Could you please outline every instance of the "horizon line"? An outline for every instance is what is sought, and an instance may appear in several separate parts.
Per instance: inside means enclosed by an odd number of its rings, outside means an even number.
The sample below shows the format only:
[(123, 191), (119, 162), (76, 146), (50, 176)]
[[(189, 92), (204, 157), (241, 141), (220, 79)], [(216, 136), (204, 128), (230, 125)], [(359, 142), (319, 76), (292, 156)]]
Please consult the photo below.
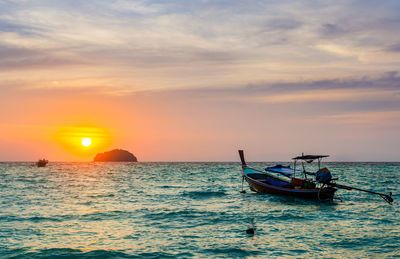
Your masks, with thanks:
[[(135, 162), (123, 161), (49, 161), (49, 163), (242, 163), (239, 161), (139, 161)], [(352, 161), (325, 161), (321, 163), (400, 163), (400, 159), (399, 161), (367, 161), (356, 160)], [(277, 160), (273, 161), (245, 161), (248, 163), (293, 163), (293, 161), (282, 161)], [(8, 161), (1, 161), (0, 159), (0, 163), (35, 163), (38, 161), (24, 161), (20, 160)]]

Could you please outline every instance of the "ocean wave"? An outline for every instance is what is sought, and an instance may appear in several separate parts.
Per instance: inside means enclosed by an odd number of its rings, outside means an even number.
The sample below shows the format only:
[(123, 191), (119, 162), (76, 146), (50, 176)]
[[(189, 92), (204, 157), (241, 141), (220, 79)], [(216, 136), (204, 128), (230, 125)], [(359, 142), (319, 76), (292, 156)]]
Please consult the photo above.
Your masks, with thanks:
[(215, 216), (217, 213), (209, 211), (201, 211), (190, 209), (185, 209), (183, 210), (169, 210), (150, 213), (144, 216), (146, 217), (144, 218), (157, 221), (161, 220), (165, 220), (168, 221), (172, 220), (187, 219), (201, 217), (206, 217)]
[(220, 211), (218, 212), (202, 210), (188, 209), (178, 210), (169, 210), (146, 213), (142, 218), (145, 218), (147, 223), (151, 222), (152, 226), (158, 226), (164, 229), (166, 228), (171, 229), (181, 229), (189, 227), (195, 227), (199, 226), (220, 224), (220, 226), (225, 225), (231, 225), (233, 221), (241, 221), (237, 214)]
[(22, 221), (39, 222), (46, 221), (59, 222), (63, 220), (58, 216), (53, 217), (37, 216), (31, 216), (23, 217), (12, 215), (3, 215), (5, 216), (0, 216), (0, 221), (12, 222), (13, 221)]
[(217, 197), (221, 197), (226, 195), (227, 194), (223, 191), (184, 191), (182, 194), (182, 196), (188, 197), (194, 199), (204, 199)]
[(8, 215), (4, 215), (0, 216), (0, 221), (10, 222), (15, 221), (43, 222), (49, 221), (52, 222), (60, 222), (72, 220), (93, 221), (105, 220), (114, 219), (112, 220), (125, 218), (131, 216), (132, 212), (115, 210), (113, 211), (98, 211), (90, 213), (84, 214), (52, 215), (54, 216), (24, 216)]
[(188, 257), (193, 256), (189, 253), (185, 253), (177, 254), (161, 252), (148, 252), (132, 254), (121, 251), (111, 250), (101, 250), (83, 251), (79, 249), (65, 248), (52, 248), (48, 249), (34, 250), (23, 248), (16, 249), (9, 249), (4, 251), (0, 250), (0, 257), (9, 259), (24, 258), (39, 258), (43, 259), (52, 258), (169, 258), (184, 257)]
[(233, 257), (241, 257), (254, 256), (258, 254), (260, 252), (251, 250), (246, 250), (241, 248), (237, 248), (221, 247), (222, 248), (205, 249), (200, 252), (204, 253), (209, 256), (217, 256), (224, 255), (224, 257), (232, 258)]
[(115, 197), (115, 194), (111, 193), (102, 193), (98, 194), (92, 194), (87, 196), (87, 197), (92, 198), (104, 198), (111, 197)]
[(80, 215), (78, 216), (80, 220), (94, 221), (116, 219), (122, 219), (131, 216), (132, 213), (127, 211), (113, 210), (115, 211), (98, 211), (86, 214)]

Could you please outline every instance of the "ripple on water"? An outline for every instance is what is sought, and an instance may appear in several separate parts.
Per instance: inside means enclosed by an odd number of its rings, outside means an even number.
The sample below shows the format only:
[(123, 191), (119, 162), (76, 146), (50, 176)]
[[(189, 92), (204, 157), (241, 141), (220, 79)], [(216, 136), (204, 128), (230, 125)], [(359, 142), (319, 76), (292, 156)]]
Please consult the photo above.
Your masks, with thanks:
[(220, 212), (208, 211), (204, 210), (204, 211), (193, 209), (176, 209), (174, 210), (169, 210), (157, 211), (149, 212), (142, 217), (149, 222), (153, 222), (160, 225), (167, 226), (170, 228), (182, 228), (190, 226), (194, 227), (195, 226), (207, 224), (214, 224), (226, 222), (231, 222), (234, 215), (222, 211)]
[(228, 255), (234, 258), (238, 257), (240, 258), (249, 256), (253, 256), (259, 254), (259, 252), (257, 251), (247, 250), (242, 248), (228, 247), (216, 247), (218, 248), (206, 249), (202, 250), (201, 252), (212, 257), (218, 256), (222, 256), (224, 257)]
[(64, 248), (51, 248), (49, 249), (43, 249), (41, 250), (28, 252), (28, 249), (12, 249), (8, 251), (5, 255), (9, 258), (74, 258), (167, 258), (188, 257), (193, 256), (189, 253), (176, 253), (178, 254), (163, 252), (157, 252), (135, 253), (133, 254), (120, 251), (106, 250), (94, 250), (86, 252), (82, 250), (78, 249)]
[(182, 196), (191, 198), (192, 199), (205, 199), (217, 197), (222, 197), (226, 195), (227, 194), (223, 191), (184, 191), (182, 194)]

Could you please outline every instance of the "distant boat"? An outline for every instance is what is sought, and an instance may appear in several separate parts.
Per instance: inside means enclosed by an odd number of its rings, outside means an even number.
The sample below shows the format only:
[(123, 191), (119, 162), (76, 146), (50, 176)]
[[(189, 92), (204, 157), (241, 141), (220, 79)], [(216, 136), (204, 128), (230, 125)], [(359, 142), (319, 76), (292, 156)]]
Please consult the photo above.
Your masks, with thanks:
[[(353, 187), (343, 185), (332, 182), (339, 178), (332, 178), (330, 171), (326, 168), (321, 168), (320, 165), (322, 158), (329, 156), (324, 155), (304, 155), (293, 158), (294, 162), (293, 168), (286, 166), (278, 165), (265, 168), (265, 171), (258, 170), (250, 167), (245, 162), (243, 150), (239, 150), (239, 153), (242, 164), (242, 172), (243, 180), (247, 181), (252, 191), (260, 193), (267, 193), (281, 195), (286, 195), (323, 201), (333, 200), (337, 188), (340, 188), (350, 190), (356, 190), (379, 195), (386, 201), (389, 203), (393, 203), (392, 194), (388, 195)], [(305, 171), (304, 162), (310, 163), (315, 160), (318, 160), (318, 171), (315, 173)], [(303, 163), (303, 170), (297, 170), (296, 165), (299, 160)]]
[(43, 159), (39, 159), (37, 163), (36, 161), (36, 165), (39, 167), (45, 167), (47, 165), (48, 161), (49, 160)]

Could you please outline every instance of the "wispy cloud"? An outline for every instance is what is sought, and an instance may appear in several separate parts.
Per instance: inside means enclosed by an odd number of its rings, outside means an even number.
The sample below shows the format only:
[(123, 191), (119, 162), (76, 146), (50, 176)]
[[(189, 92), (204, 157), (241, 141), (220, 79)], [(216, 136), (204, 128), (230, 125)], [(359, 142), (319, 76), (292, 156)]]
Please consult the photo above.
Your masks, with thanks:
[(343, 124), (354, 124), (369, 125), (373, 125), (378, 127), (382, 127), (382, 126), (386, 127), (391, 126), (400, 126), (400, 110), (396, 110), (392, 111), (387, 111), (365, 112), (356, 113), (342, 114), (336, 114), (325, 116), (320, 117), (326, 121), (324, 122)]
[(396, 101), (400, 101), (400, 90), (386, 90), (344, 89), (335, 89), (331, 90), (312, 90), (300, 92), (294, 92), (286, 94), (266, 96), (267, 97), (258, 97), (254, 99), (261, 102), (274, 103), (294, 103), (317, 102), (347, 102), (379, 100), (385, 101), (389, 100)]
[(400, 43), (396, 43), (396, 44), (391, 45), (385, 48), (386, 51), (393, 52), (400, 52)]
[[(305, 1), (294, 3), (287, 1), (272, 2), (268, 1), (252, 1), (244, 3), (240, 1), (194, 1), (187, 3), (176, 1), (95, 1), (76, 2), (62, 1), (2, 1), (0, 16), (0, 43), (3, 54), (15, 52), (16, 56), (0, 60), (0, 73), (15, 69), (23, 73), (34, 70), (57, 69), (61, 70), (46, 76), (48, 81), (60, 81), (60, 73), (72, 65), (84, 76), (98, 81), (99, 77), (93, 71), (100, 71), (107, 76), (125, 78), (119, 88), (126, 87), (126, 92), (144, 89), (196, 87), (211, 85), (216, 87), (243, 84), (257, 84), (261, 82), (311, 80), (338, 77), (342, 74), (360, 76), (371, 72), (378, 73), (398, 69), (398, 57), (392, 55), (398, 43), (396, 35), (400, 22), (397, 14), (400, 7), (394, 0), (379, 5), (369, 2), (356, 1), (351, 3), (338, 1), (330, 4)], [(125, 71), (135, 71), (131, 76)]]
[(234, 94), (235, 95), (251, 95), (259, 97), (266, 95), (276, 96), (288, 94), (305, 93), (323, 93), (324, 91), (333, 93), (342, 91), (351, 93), (351, 92), (363, 94), (364, 93), (372, 93), (381, 91), (384, 93), (390, 93), (400, 91), (400, 77), (397, 71), (392, 71), (376, 76), (368, 76), (344, 78), (340, 78), (325, 80), (307, 80), (291, 82), (271, 83), (265, 83), (242, 85), (243, 86), (237, 85), (234, 87), (212, 87), (192, 89), (181, 89), (181, 91), (197, 94), (201, 92), (211, 95), (218, 95), (222, 96)]

